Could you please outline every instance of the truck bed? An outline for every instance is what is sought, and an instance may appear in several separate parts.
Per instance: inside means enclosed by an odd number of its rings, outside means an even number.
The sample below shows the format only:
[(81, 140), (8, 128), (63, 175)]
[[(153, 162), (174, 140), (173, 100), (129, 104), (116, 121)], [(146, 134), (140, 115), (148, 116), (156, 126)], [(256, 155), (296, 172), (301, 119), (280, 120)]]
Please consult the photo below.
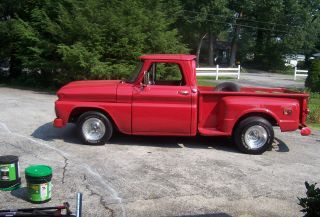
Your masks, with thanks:
[(200, 94), (205, 94), (205, 95), (209, 94), (228, 95), (257, 95), (262, 96), (289, 97), (300, 97), (304, 98), (308, 97), (308, 94), (295, 91), (284, 88), (274, 88), (254, 87), (248, 87), (250, 86), (245, 87), (241, 87), (240, 91), (238, 92), (215, 92), (215, 87), (203, 86), (198, 86), (198, 91), (199, 89)]
[[(289, 131), (297, 129), (303, 125), (305, 125), (306, 118), (305, 111), (309, 94), (294, 91), (283, 88), (244, 87), (241, 87), (240, 92), (227, 92), (215, 91), (214, 87), (202, 86), (198, 87), (199, 94), (198, 103), (199, 103), (198, 124), (198, 132), (203, 135), (219, 135), (223, 136), (232, 134), (233, 124), (238, 121), (238, 117), (245, 115), (242, 111), (249, 111), (262, 113), (269, 117), (273, 125), (279, 125), (282, 131)], [(283, 113), (287, 105), (290, 107), (287, 109), (292, 109), (292, 116), (284, 116)], [(289, 122), (293, 120), (299, 120), (299, 122)], [(293, 107), (288, 105), (293, 104), (297, 105)], [(281, 117), (277, 120), (272, 117)]]

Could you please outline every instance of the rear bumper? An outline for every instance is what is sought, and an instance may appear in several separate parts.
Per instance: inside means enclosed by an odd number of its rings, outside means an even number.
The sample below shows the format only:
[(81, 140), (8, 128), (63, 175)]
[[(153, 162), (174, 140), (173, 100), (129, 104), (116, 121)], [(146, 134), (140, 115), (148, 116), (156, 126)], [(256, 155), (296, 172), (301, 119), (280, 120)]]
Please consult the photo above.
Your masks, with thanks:
[(302, 130), (300, 132), (302, 136), (309, 136), (311, 133), (311, 129), (310, 128), (306, 126), (300, 125), (299, 129)]
[(62, 119), (60, 118), (56, 118), (53, 123), (54, 127), (59, 128), (61, 128), (65, 126), (65, 125)]

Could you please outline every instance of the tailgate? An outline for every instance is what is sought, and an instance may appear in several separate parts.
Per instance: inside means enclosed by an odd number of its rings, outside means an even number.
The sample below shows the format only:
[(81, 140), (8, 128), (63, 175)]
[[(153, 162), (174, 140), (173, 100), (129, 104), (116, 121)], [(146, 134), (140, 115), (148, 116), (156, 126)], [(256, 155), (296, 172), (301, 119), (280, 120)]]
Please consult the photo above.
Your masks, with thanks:
[(308, 113), (310, 112), (308, 108), (308, 101), (309, 95), (305, 96), (300, 98), (302, 99), (299, 100), (300, 104), (300, 109), (301, 107), (300, 114), (300, 123), (302, 126), (306, 126), (306, 122)]

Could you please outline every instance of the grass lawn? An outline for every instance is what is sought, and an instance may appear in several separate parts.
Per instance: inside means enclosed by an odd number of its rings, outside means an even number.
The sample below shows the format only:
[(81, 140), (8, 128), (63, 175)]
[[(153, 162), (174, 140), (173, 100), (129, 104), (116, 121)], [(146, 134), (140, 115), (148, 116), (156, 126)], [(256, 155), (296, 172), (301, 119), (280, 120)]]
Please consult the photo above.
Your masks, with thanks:
[(217, 85), (217, 82), (216, 82), (211, 79), (210, 80), (208, 79), (197, 79), (197, 81), (198, 85), (203, 86), (212, 86), (212, 87)]
[(320, 130), (320, 94), (318, 93), (310, 93), (310, 98), (308, 108), (309, 106), (310, 112), (308, 115), (308, 117), (307, 122), (309, 126), (313, 129), (315, 129)]
[(217, 85), (218, 83), (215, 79), (215, 77), (211, 76), (201, 76), (196, 78), (197, 80), (197, 84), (201, 86), (212, 86), (212, 87)]
[(311, 129), (316, 130), (320, 130), (320, 124), (318, 123), (310, 123), (308, 124), (307, 124)]
[[(216, 76), (197, 76), (197, 80), (215, 80), (216, 78)], [(235, 76), (219, 76), (219, 80), (234, 80), (232, 79), (236, 80), (238, 78)]]
[[(198, 85), (205, 86), (215, 86), (219, 83), (215, 80), (215, 76), (199, 76), (198, 78), (197, 76), (197, 81)], [(232, 80), (237, 78), (235, 76), (231, 77), (223, 76), (219, 76), (219, 80)]]

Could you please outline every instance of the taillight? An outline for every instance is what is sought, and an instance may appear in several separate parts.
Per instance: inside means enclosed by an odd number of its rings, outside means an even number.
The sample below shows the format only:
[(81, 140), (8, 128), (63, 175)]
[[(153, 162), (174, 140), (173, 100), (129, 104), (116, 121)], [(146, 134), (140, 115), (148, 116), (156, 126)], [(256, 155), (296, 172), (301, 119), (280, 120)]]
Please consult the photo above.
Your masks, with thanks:
[(310, 110), (309, 110), (307, 105), (308, 103), (308, 102), (307, 98), (304, 98), (303, 100), (301, 112), (302, 113), (301, 116), (301, 122), (304, 126), (305, 122), (306, 124), (307, 114), (309, 114)]
[(292, 108), (284, 108), (283, 114), (286, 115), (291, 115), (292, 113)]

